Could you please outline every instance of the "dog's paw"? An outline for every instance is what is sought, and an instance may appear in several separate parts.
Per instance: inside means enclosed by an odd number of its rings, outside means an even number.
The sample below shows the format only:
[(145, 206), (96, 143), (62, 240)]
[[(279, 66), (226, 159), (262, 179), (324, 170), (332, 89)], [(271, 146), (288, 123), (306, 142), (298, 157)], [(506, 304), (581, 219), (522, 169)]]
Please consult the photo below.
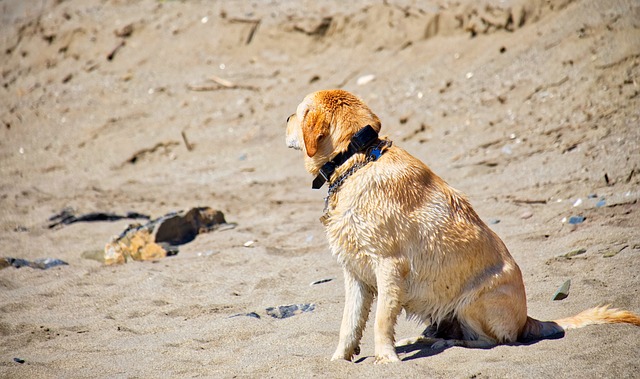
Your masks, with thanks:
[(331, 359), (331, 361), (340, 361), (342, 360), (351, 361), (354, 354), (351, 352), (346, 351), (341, 349), (337, 349), (339, 350), (336, 350)]
[(395, 346), (398, 347), (416, 344), (417, 343), (420, 341), (420, 337), (410, 337), (401, 340), (395, 343)]
[(433, 338), (420, 335), (421, 336), (406, 338), (401, 340), (396, 343), (395, 346), (398, 347), (411, 345), (418, 344), (432, 345), (435, 342), (440, 341), (440, 339), (435, 339)]
[(384, 364), (396, 362), (397, 362), (401, 361), (395, 352), (392, 353), (380, 354), (381, 355), (376, 354), (374, 364)]

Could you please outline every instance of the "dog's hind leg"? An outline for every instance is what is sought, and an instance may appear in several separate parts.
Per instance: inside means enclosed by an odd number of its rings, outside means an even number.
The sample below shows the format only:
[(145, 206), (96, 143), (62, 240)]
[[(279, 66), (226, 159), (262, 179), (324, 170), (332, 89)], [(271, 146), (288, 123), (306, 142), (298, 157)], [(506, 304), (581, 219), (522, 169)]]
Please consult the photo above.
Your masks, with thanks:
[(516, 342), (519, 334), (527, 320), (524, 288), (522, 282), (515, 281), (514, 283), (507, 283), (494, 287), (478, 296), (474, 301), (458, 311), (457, 318), (461, 326), (463, 338), (448, 340), (441, 347), (456, 346), (462, 346), (476, 348), (487, 348), (500, 344)]
[(359, 354), (359, 345), (362, 335), (371, 307), (373, 300), (373, 291), (357, 278), (352, 275), (349, 270), (344, 269), (345, 293), (345, 303), (340, 332), (339, 342), (336, 350), (332, 357), (332, 360), (351, 360), (353, 356)]

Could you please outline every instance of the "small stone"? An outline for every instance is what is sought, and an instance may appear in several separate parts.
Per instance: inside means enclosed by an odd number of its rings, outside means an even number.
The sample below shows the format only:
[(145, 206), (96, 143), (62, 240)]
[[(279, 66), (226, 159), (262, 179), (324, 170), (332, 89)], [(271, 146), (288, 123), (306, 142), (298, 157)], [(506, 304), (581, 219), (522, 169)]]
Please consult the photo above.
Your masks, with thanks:
[(568, 297), (571, 283), (571, 280), (569, 279), (562, 284), (556, 292), (553, 297), (552, 300), (562, 300)]
[(24, 364), (25, 362), (25, 360), (20, 358), (16, 358), (18, 357), (14, 358), (13, 357), (13, 361), (20, 364)]
[(568, 219), (568, 223), (572, 225), (576, 225), (580, 224), (584, 222), (586, 218), (582, 216), (572, 216)]
[(209, 251), (199, 252), (198, 251), (197, 256), (204, 257), (208, 257), (214, 255), (218, 253), (218, 251), (211, 250), (207, 250)]
[(231, 318), (244, 316), (259, 319), (261, 319), (260, 315), (255, 312), (251, 312), (249, 313), (241, 313), (230, 316), (228, 317)]
[(134, 28), (133, 24), (127, 24), (127, 25), (120, 29), (115, 30), (114, 33), (117, 37), (126, 38), (131, 36), (134, 30)]
[(573, 250), (561, 256), (568, 259), (570, 259), (578, 255), (582, 255), (582, 254), (586, 253), (587, 250), (583, 248), (575, 250)]
[(601, 199), (595, 204), (596, 208), (598, 208), (602, 207), (606, 205), (606, 200), (603, 198)]
[(274, 318), (282, 319), (290, 317), (315, 310), (315, 304), (311, 303), (312, 304), (297, 304), (274, 307), (265, 308), (268, 315)]
[(523, 212), (520, 216), (521, 219), (528, 219), (532, 217), (533, 215), (533, 213), (532, 212), (527, 210), (528, 211)]
[(581, 205), (583, 201), (581, 200), (583, 199), (579, 198), (574, 202), (573, 207), (577, 207)]
[(34, 260), (30, 267), (35, 268), (41, 269), (43, 270), (62, 265), (67, 265), (69, 264), (59, 259), (53, 258), (41, 258), (43, 259), (38, 259)]
[(248, 248), (253, 246), (255, 242), (254, 240), (250, 240), (246, 242), (243, 245), (243, 246)]
[(51, 258), (47, 258), (37, 259), (33, 261), (27, 261), (29, 260), (18, 258), (4, 257), (0, 259), (0, 269), (12, 266), (16, 268), (26, 267), (30, 267), (36, 269), (40, 269), (44, 270), (61, 265), (67, 265), (69, 264), (59, 259)]
[(375, 79), (375, 75), (371, 74), (367, 75), (360, 76), (357, 80), (356, 83), (358, 86), (366, 85), (367, 84)]
[(489, 224), (493, 225), (497, 224), (501, 222), (501, 220), (497, 219), (491, 219), (490, 221), (489, 219)]
[(333, 280), (333, 278), (325, 278), (327, 279), (323, 279), (315, 281), (310, 283), (310, 286), (312, 286), (329, 282)]

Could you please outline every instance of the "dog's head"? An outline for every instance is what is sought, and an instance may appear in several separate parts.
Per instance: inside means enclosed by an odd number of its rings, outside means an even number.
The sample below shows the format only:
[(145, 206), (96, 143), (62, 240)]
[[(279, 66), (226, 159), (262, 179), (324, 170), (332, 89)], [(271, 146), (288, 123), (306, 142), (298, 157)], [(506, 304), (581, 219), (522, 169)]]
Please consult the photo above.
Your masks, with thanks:
[(371, 125), (378, 133), (381, 127), (380, 120), (362, 101), (352, 94), (343, 90), (325, 90), (312, 93), (306, 96), (298, 106), (296, 112), (290, 116), (287, 121), (286, 142), (288, 147), (303, 151), (305, 155), (305, 167), (311, 174), (316, 175), (323, 164), (329, 161), (337, 154), (347, 149), (353, 135), (366, 125)]

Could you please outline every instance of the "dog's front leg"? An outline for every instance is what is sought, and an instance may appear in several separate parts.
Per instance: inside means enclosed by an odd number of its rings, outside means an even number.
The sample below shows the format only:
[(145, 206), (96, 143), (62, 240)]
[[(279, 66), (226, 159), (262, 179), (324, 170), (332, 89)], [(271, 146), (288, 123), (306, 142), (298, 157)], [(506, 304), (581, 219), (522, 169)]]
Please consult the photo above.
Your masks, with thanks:
[(399, 361), (394, 344), (394, 337), (396, 321), (402, 309), (402, 303), (404, 295), (403, 272), (407, 272), (399, 260), (390, 258), (382, 258), (378, 263), (376, 270), (376, 276), (378, 293), (375, 324), (374, 328), (375, 346), (375, 363), (386, 363)]
[(345, 303), (340, 332), (339, 342), (336, 350), (332, 357), (332, 360), (351, 360), (353, 356), (359, 354), (359, 345), (362, 335), (370, 310), (373, 299), (373, 291), (357, 278), (348, 270), (344, 268), (345, 294)]

